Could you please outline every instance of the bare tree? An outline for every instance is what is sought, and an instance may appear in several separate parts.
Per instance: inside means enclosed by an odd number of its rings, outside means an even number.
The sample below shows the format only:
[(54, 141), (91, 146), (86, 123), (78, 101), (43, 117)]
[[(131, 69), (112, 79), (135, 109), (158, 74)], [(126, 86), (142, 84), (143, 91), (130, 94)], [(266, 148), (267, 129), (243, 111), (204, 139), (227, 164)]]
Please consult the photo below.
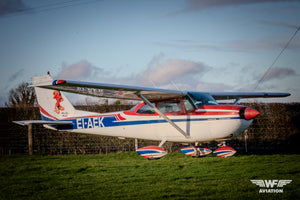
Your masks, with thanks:
[(9, 90), (9, 100), (4, 104), (8, 107), (32, 107), (36, 101), (36, 96), (33, 87), (28, 87), (29, 85), (30, 84), (26, 82), (22, 82), (17, 88)]

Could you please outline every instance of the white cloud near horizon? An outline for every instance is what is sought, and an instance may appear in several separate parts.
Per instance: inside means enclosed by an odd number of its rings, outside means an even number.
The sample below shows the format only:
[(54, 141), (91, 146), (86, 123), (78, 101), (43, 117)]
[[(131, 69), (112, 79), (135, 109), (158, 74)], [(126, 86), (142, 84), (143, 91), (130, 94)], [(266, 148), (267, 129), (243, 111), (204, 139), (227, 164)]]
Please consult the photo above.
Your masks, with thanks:
[(295, 70), (294, 69), (286, 68), (277, 67), (273, 67), (273, 68), (268, 69), (265, 73), (263, 77), (263, 81), (267, 81), (275, 79), (280, 79), (292, 76), (295, 76), (296, 74)]
[(55, 78), (58, 79), (66, 79), (83, 80), (87, 80), (95, 76), (96, 72), (98, 72), (98, 73), (103, 71), (103, 69), (93, 66), (91, 63), (85, 60), (82, 60), (78, 62), (70, 65), (69, 65), (65, 63), (62, 64), (62, 66), (61, 70)]
[(149, 81), (159, 85), (169, 84), (171, 82), (176, 79), (191, 75), (196, 74), (201, 76), (202, 75), (209, 71), (211, 68), (203, 63), (179, 59), (168, 59), (162, 64), (158, 64), (155, 68), (151, 67), (149, 67), (143, 72), (142, 77), (143, 80), (149, 80)]

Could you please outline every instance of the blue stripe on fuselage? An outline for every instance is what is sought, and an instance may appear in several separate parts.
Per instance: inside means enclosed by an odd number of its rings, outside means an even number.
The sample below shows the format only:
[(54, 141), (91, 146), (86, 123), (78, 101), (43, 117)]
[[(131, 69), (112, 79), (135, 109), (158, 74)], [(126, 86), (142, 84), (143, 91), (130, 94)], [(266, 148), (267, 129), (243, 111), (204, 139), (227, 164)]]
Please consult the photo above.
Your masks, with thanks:
[[(167, 123), (167, 121), (163, 119), (157, 120), (148, 120), (128, 121), (118, 121), (115, 116), (107, 116), (103, 117), (99, 116), (100, 117), (90, 117), (82, 118), (70, 119), (67, 121), (72, 121), (73, 125), (69, 126), (69, 125), (58, 126), (57, 128), (61, 130), (72, 129), (83, 129), (100, 128), (111, 127), (122, 126), (126, 126), (141, 125), (150, 124)], [(187, 119), (173, 119), (172, 122), (178, 122), (197, 121), (208, 121), (223, 120), (242, 119), (239, 117), (225, 117), (223, 118), (207, 118)]]

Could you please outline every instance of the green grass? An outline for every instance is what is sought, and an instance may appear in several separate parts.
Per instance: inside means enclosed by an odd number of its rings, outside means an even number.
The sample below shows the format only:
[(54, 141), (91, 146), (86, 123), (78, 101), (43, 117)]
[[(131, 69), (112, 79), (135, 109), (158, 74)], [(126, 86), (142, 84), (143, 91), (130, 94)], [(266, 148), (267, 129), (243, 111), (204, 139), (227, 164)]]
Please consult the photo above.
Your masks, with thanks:
[[(198, 158), (192, 158), (179, 153), (171, 153), (159, 160), (150, 161), (138, 155), (134, 152), (129, 153), (120, 153), (104, 155), (34, 156), (0, 156), (0, 186), (0, 199), (167, 199), (286, 199), (300, 199), (300, 155), (246, 155), (227, 158), (210, 157)], [(283, 187), (284, 194), (258, 194), (259, 187), (251, 183), (251, 179), (293, 179), (292, 183)]]

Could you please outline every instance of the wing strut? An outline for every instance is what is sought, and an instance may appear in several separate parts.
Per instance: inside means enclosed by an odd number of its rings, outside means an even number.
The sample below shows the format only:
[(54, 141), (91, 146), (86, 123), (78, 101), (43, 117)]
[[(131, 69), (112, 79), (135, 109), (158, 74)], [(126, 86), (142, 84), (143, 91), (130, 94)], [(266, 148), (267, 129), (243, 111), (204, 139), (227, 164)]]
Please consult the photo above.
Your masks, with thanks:
[(237, 97), (234, 103), (233, 104), (233, 105), (237, 105), (237, 104), (241, 99), (241, 97)]
[(140, 93), (136, 94), (149, 106), (154, 110), (163, 118), (171, 125), (176, 129), (183, 135), (188, 139), (189, 138), (191, 137), (189, 136), (178, 126), (173, 122), (164, 114), (157, 108), (152, 104), (151, 103), (151, 102)]

